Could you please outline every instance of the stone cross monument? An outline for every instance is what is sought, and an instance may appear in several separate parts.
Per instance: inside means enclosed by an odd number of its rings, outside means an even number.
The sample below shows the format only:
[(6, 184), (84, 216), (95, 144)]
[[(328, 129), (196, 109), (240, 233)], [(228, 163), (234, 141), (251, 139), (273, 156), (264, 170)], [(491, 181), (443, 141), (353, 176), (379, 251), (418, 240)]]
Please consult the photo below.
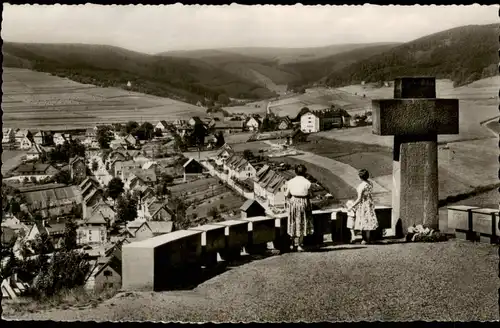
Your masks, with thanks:
[(438, 205), (439, 195), (437, 134), (458, 134), (459, 124), (459, 99), (436, 99), (435, 77), (404, 77), (395, 79), (394, 84), (394, 99), (381, 99), (372, 101), (372, 107), (373, 133), (377, 135), (394, 135), (393, 157), (392, 226), (397, 235), (406, 234), (407, 228), (415, 224), (424, 224), (434, 229), (439, 229)]

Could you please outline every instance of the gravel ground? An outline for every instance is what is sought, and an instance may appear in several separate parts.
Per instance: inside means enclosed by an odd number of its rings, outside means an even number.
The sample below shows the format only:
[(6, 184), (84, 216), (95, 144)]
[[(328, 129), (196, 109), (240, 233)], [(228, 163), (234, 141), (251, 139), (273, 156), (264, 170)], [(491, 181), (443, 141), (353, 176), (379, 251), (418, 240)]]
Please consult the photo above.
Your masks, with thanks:
[(498, 320), (498, 247), (456, 240), (431, 244), (420, 243), (408, 244), (331, 246), (317, 252), (293, 253), (269, 257), (236, 267), (201, 284), (193, 290), (156, 293), (122, 293), (94, 308), (82, 310), (58, 310), (41, 313), (34, 313), (7, 319), (40, 320), (150, 321), (231, 322), (263, 321), (272, 322), (295, 321), (365, 321), (450, 320), (457, 321)]

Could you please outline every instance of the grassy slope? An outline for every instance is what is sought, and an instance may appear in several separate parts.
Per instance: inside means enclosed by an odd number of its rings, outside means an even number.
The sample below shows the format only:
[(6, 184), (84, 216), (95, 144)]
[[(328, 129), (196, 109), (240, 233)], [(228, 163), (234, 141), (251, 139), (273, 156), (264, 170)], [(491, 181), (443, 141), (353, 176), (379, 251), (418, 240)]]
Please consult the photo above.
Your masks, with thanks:
[(214, 273), (196, 280), (194, 289), (165, 292), (123, 293), (95, 308), (75, 309), (56, 309), (52, 311), (16, 312), (6, 304), (4, 315), (9, 319), (71, 321), (206, 321), (225, 322), (364, 321), (377, 321), (448, 320), (465, 321), (498, 320), (498, 303), (496, 290), (498, 286), (497, 267), (498, 258), (496, 246), (455, 240), (440, 243), (415, 243), (362, 246), (358, 245), (329, 247), (320, 252), (310, 252), (253, 259), (247, 257), (224, 266), (215, 272), (227, 271), (214, 277)]
[(374, 82), (381, 80), (391, 80), (398, 76), (405, 75), (428, 75), (452, 79), (456, 85), (462, 85), (497, 74), (498, 54), (497, 56), (498, 28), (497, 24), (484, 25), (464, 26), (444, 31), (415, 40), (396, 47), (390, 50), (350, 65), (329, 75), (326, 80), (327, 84), (334, 86), (347, 85), (363, 81)]
[(133, 91), (141, 92), (194, 102), (208, 94), (215, 99), (221, 92), (233, 97), (259, 98), (273, 96), (272, 92), (252, 82), (196, 59), (155, 56), (148, 55), (110, 46), (75, 44), (45, 44), (3, 43), (3, 54), (8, 56), (9, 60), (4, 62), (4, 66), (17, 67), (26, 67), (27, 62), (33, 69), (58, 75), (68, 77), (79, 82), (96, 84), (102, 86), (113, 86), (124, 87), (128, 81), (133, 81)]

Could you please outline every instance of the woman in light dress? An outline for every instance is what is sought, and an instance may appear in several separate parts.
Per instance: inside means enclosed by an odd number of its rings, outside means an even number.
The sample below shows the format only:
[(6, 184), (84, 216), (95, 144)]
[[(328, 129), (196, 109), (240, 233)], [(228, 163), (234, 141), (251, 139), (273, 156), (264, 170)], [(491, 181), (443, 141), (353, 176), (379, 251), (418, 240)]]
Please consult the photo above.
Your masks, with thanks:
[(375, 208), (372, 195), (373, 185), (371, 181), (369, 181), (369, 171), (363, 169), (358, 172), (361, 182), (357, 189), (357, 199), (348, 207), (348, 211), (355, 210), (355, 219), (354, 230), (361, 230), (363, 238), (362, 244), (366, 244), (371, 242), (370, 237), (370, 233), (378, 228), (378, 222), (375, 211)]
[(298, 165), (295, 169), (296, 176), (287, 182), (286, 194), (288, 209), (288, 234), (292, 239), (292, 244), (293, 250), (303, 251), (303, 241), (304, 237), (313, 234), (313, 226), (312, 209), (310, 201), (311, 197), (311, 182), (305, 178), (306, 168), (304, 165)]

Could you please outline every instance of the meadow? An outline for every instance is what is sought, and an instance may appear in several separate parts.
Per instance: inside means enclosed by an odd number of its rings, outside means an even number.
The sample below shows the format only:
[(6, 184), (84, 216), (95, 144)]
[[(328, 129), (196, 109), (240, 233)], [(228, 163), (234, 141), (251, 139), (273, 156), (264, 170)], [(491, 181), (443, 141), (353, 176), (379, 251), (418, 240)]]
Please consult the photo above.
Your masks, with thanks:
[(207, 213), (213, 208), (217, 208), (221, 212), (238, 211), (245, 200), (240, 196), (227, 187), (219, 183), (218, 179), (212, 177), (210, 178), (203, 178), (176, 185), (170, 188), (171, 192), (174, 197), (179, 197), (187, 201), (193, 202), (193, 206), (189, 207), (186, 212), (187, 215), (191, 215), (195, 214), (199, 217), (207, 217)]
[(154, 124), (162, 119), (188, 118), (192, 116), (205, 114), (205, 109), (186, 103), (170, 99), (132, 92), (116, 88), (103, 88), (76, 82), (63, 78), (52, 76), (46, 73), (36, 72), (24, 69), (10, 68), (4, 68), (2, 90), (4, 94), (2, 102), (3, 116), (3, 123), (5, 127), (21, 128), (43, 128), (52, 130), (91, 127), (99, 123), (126, 122), (130, 120), (139, 121), (149, 121)]

